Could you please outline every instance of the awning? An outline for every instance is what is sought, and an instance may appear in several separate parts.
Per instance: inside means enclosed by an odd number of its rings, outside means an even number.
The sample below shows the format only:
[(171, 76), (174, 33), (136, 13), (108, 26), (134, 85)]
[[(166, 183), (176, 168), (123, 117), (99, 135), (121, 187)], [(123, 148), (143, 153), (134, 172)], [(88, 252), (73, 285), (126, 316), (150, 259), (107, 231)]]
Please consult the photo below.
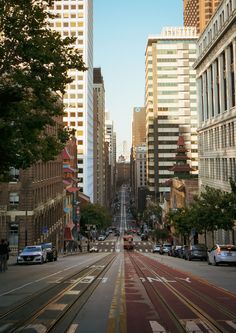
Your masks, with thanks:
[(72, 233), (71, 234), (71, 229), (69, 227), (65, 227), (64, 232), (64, 240), (67, 241), (73, 240)]
[(79, 188), (75, 187), (69, 187), (71, 188), (67, 188), (66, 190), (71, 193), (75, 193), (75, 192), (79, 191)]

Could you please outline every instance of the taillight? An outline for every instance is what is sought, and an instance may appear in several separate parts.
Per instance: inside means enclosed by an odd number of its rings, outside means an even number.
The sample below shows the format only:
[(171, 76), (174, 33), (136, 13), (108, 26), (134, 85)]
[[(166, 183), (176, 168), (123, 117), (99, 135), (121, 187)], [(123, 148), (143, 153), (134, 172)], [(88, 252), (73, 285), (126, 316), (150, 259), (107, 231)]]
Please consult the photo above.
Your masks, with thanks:
[(220, 255), (221, 253), (221, 252), (220, 248), (217, 248), (217, 255)]

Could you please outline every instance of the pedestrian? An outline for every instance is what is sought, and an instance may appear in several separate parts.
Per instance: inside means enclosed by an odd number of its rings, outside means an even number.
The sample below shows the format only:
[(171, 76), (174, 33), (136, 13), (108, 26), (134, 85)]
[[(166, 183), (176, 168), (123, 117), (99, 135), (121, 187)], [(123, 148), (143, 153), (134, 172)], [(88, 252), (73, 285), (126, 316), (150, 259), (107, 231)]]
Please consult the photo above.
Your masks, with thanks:
[(0, 272), (5, 272), (7, 268), (7, 255), (8, 251), (7, 248), (7, 244), (5, 240), (3, 239), (1, 239), (0, 248)]

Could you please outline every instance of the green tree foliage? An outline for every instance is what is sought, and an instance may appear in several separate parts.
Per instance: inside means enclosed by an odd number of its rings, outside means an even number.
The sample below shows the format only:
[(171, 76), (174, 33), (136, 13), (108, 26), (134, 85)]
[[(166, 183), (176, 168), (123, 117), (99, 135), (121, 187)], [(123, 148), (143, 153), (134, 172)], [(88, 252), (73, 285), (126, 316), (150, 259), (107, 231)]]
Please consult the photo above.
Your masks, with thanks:
[[(36, 0), (0, 0), (0, 131), (1, 135), (0, 148), (1, 161), (0, 166), (0, 175), (8, 172), (9, 167), (26, 168), (39, 160), (48, 161), (58, 155), (70, 135), (69, 131), (61, 126), (54, 126), (58, 117), (63, 115), (63, 106), (58, 97), (64, 94), (66, 85), (73, 81), (68, 75), (68, 70), (74, 68), (80, 71), (86, 70), (82, 57), (73, 44), (76, 39), (67, 37), (63, 39), (60, 34), (50, 29), (47, 22), (52, 16), (47, 9), (53, 2), (49, 0), (42, 1)], [(54, 131), (47, 131), (52, 126), (56, 127)]]
[(180, 208), (175, 211), (173, 211), (168, 214), (168, 220), (171, 221), (171, 222), (175, 229), (175, 231), (177, 235), (181, 235), (185, 237), (189, 237), (191, 231), (193, 227), (193, 218), (191, 209), (184, 208)]
[(163, 228), (165, 229), (157, 228), (152, 231), (152, 236), (156, 242), (163, 241), (167, 240), (170, 234), (168, 230), (169, 229)]
[(236, 191), (235, 182), (231, 182), (231, 186), (232, 190), (231, 193), (226, 193), (218, 189), (213, 188), (206, 186), (205, 191), (201, 193), (201, 195), (193, 201), (193, 203), (187, 208), (178, 209), (174, 212), (170, 212), (168, 216), (169, 219), (175, 228), (177, 234), (184, 236), (189, 236), (193, 228), (197, 233), (204, 233), (208, 231), (212, 231), (220, 229), (229, 230), (233, 227), (236, 216)]
[(212, 231), (220, 229), (228, 230), (232, 228), (234, 222), (231, 214), (229, 209), (230, 207), (229, 194), (222, 191), (218, 189), (212, 188), (207, 186), (204, 192), (202, 192), (199, 198), (197, 198), (194, 204), (197, 216), (196, 224), (197, 230), (202, 231)]
[(153, 222), (153, 219), (158, 221), (161, 222), (161, 215), (162, 211), (160, 206), (157, 204), (153, 202), (150, 202), (148, 206), (145, 210), (143, 214), (143, 220), (147, 223)]
[(111, 225), (112, 219), (111, 215), (107, 209), (103, 207), (98, 204), (94, 204), (90, 203), (89, 204), (82, 206), (80, 211), (81, 213), (81, 226), (82, 230), (86, 230), (86, 224), (92, 225), (96, 225), (97, 229), (105, 229), (109, 226)]

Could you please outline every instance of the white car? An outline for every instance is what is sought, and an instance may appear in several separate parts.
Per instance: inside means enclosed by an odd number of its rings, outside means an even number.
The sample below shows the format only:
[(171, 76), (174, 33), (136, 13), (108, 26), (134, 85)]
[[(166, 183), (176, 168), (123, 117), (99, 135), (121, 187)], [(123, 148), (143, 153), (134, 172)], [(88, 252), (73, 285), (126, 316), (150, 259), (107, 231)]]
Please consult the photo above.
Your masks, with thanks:
[(208, 264), (217, 265), (221, 264), (219, 263), (230, 264), (236, 264), (236, 246), (231, 244), (227, 245), (225, 245), (215, 244), (212, 249), (208, 252)]
[(41, 263), (39, 264), (41, 264), (45, 263), (47, 260), (47, 251), (40, 245), (37, 245), (33, 246), (26, 246), (23, 250), (18, 256), (17, 259), (17, 263), (20, 264)]
[(104, 241), (106, 239), (106, 235), (100, 235), (98, 238), (99, 241)]

